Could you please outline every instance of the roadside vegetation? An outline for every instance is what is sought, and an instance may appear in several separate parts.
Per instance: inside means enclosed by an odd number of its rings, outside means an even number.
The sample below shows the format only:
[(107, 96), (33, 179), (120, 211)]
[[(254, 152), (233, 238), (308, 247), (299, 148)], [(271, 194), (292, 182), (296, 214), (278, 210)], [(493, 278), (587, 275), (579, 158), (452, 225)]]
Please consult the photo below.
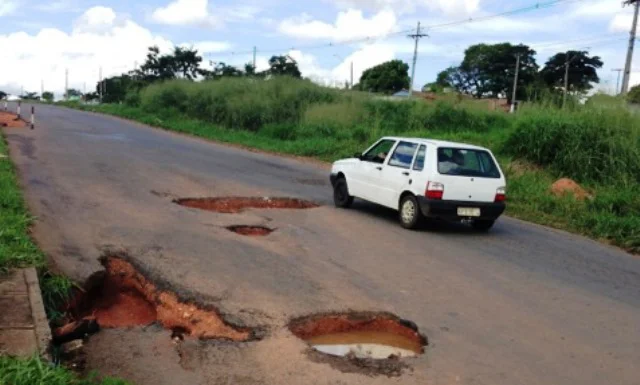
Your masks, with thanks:
[[(572, 104), (561, 110), (552, 103), (535, 103), (524, 107), (515, 115), (489, 111), (486, 105), (459, 96), (443, 97), (438, 102), (420, 100), (392, 101), (355, 91), (341, 91), (317, 86), (309, 81), (285, 77), (277, 77), (267, 81), (248, 78), (225, 78), (213, 81), (196, 82), (177, 80), (156, 83), (128, 95), (125, 103), (90, 106), (73, 103), (68, 106), (115, 115), (172, 130), (219, 141), (234, 143), (274, 152), (314, 157), (328, 162), (360, 151), (383, 135), (417, 136), (474, 143), (491, 148), (498, 156), (509, 180), (508, 215), (588, 235), (640, 253), (640, 119), (621, 102)], [(580, 183), (593, 198), (581, 201), (570, 196), (556, 197), (549, 192), (552, 183), (562, 177), (571, 178)]]
[(83, 379), (76, 376), (71, 372), (60, 367), (56, 367), (47, 363), (38, 357), (33, 357), (29, 359), (20, 359), (4, 356), (0, 356), (0, 384), (11, 385), (33, 385), (37, 384), (56, 385), (127, 385), (127, 382), (112, 378), (107, 378), (99, 379), (94, 375), (88, 377)]

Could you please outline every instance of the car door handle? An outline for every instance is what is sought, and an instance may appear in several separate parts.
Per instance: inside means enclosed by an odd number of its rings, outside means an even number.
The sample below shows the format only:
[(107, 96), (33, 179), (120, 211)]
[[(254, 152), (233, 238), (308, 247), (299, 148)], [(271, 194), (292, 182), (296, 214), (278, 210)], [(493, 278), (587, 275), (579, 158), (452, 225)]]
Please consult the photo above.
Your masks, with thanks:
[(403, 172), (402, 175), (408, 176), (411, 174), (408, 172)]
[(377, 167), (376, 168), (376, 169), (381, 171), (383, 169), (381, 168), (383, 167), (379, 166)]

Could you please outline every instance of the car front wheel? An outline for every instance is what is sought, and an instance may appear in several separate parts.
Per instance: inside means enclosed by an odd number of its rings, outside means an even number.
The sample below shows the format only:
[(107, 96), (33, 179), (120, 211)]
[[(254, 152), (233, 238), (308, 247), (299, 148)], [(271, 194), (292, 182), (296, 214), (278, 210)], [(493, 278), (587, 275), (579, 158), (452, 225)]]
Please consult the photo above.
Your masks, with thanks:
[(336, 181), (334, 188), (334, 203), (336, 207), (343, 208), (347, 208), (351, 206), (354, 200), (354, 197), (349, 195), (348, 186), (346, 180), (343, 178), (341, 178)]
[(403, 227), (407, 229), (415, 229), (419, 224), (422, 218), (418, 201), (413, 195), (408, 195), (403, 197), (400, 203), (399, 212), (399, 216), (400, 222)]

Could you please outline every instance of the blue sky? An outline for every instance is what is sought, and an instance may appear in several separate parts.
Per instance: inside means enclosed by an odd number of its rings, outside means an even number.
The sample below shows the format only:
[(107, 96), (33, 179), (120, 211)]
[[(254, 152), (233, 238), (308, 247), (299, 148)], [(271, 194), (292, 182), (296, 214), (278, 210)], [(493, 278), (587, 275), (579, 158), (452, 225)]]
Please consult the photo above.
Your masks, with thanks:
[[(102, 66), (103, 75), (108, 76), (132, 69), (143, 61), (147, 47), (154, 44), (167, 51), (174, 45), (192, 46), (201, 50), (206, 59), (240, 66), (251, 60), (251, 48), (258, 47), (258, 67), (264, 67), (272, 54), (289, 54), (299, 62), (303, 75), (325, 84), (343, 84), (349, 77), (349, 66), (353, 61), (356, 78), (367, 68), (393, 58), (411, 62), (413, 42), (402, 32), (414, 28), (419, 20), (430, 37), (420, 40), (420, 51), (416, 73), (416, 88), (434, 79), (438, 71), (460, 62), (465, 48), (474, 43), (512, 42), (528, 44), (538, 51), (538, 63), (542, 65), (550, 55), (565, 50), (590, 48), (591, 53), (602, 57), (606, 65), (600, 72), (602, 91), (614, 92), (617, 74), (611, 70), (623, 66), (632, 9), (622, 7), (620, 0), (567, 0), (548, 7), (471, 23), (464, 23), (438, 28), (429, 28), (435, 25), (492, 15), (534, 5), (536, 0), (499, 1), (495, 0), (316, 0), (298, 1), (276, 0), (144, 0), (140, 1), (106, 0), (0, 0), (0, 89), (15, 93), (25, 90), (39, 92), (43, 82), (45, 89), (60, 93), (64, 90), (65, 69), (69, 69), (69, 85), (75, 88), (93, 90)], [(635, 63), (631, 83), (640, 83), (640, 63)]]

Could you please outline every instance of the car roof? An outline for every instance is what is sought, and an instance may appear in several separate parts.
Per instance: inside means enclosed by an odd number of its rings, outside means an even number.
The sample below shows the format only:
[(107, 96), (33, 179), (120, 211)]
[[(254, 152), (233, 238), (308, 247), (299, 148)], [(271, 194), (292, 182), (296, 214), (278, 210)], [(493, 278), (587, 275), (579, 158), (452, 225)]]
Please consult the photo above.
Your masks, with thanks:
[(454, 148), (469, 149), (488, 150), (486, 148), (470, 144), (464, 143), (447, 141), (425, 138), (401, 137), (384, 137), (381, 139), (387, 139), (399, 141), (399, 140), (415, 142), (425, 144), (430, 144), (437, 147), (447, 147)]

